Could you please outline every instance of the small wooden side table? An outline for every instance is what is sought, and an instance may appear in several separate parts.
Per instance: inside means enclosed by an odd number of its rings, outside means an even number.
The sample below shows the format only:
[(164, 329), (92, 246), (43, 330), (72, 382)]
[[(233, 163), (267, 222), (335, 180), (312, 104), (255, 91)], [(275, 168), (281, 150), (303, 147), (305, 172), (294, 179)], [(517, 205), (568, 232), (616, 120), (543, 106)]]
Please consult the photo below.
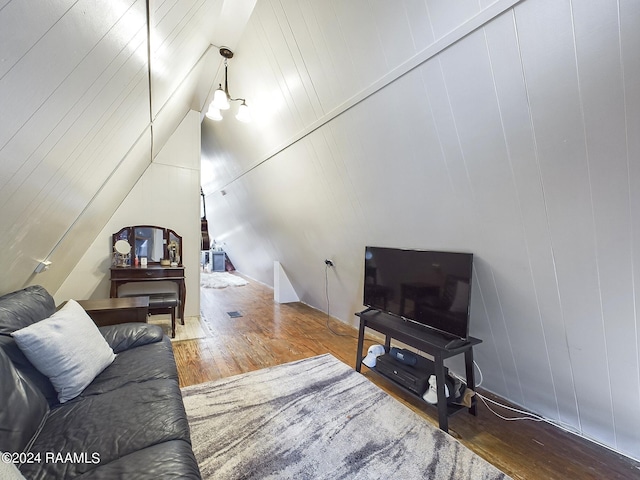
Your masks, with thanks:
[(137, 296), (135, 297), (112, 298), (89, 300), (79, 300), (78, 302), (92, 319), (98, 327), (123, 323), (138, 322), (146, 323), (148, 314), (149, 300), (149, 296)]

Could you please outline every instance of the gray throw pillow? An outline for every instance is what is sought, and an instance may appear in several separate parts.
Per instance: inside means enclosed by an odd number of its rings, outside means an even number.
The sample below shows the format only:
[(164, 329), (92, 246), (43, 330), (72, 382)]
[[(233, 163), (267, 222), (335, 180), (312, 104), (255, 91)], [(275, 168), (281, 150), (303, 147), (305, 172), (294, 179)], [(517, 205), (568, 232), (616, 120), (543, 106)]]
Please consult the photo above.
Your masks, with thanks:
[(63, 403), (76, 397), (115, 359), (115, 354), (91, 319), (81, 306), (73, 300), (69, 300), (63, 307), (48, 318), (13, 332), (12, 335), (22, 352), (39, 371), (48, 377), (58, 393), (58, 400)]

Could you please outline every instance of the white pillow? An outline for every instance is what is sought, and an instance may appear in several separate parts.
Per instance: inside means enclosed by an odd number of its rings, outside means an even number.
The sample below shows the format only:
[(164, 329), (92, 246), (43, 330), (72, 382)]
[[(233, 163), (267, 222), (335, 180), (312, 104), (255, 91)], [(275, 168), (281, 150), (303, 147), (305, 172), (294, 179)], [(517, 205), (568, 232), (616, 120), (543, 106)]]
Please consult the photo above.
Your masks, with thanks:
[(59, 401), (63, 403), (76, 397), (92, 382), (94, 378), (113, 362), (115, 354), (91, 319), (81, 306), (75, 300), (69, 300), (62, 308), (49, 317), (12, 333), (14, 339), (23, 353), (38, 370), (49, 378), (57, 392)]

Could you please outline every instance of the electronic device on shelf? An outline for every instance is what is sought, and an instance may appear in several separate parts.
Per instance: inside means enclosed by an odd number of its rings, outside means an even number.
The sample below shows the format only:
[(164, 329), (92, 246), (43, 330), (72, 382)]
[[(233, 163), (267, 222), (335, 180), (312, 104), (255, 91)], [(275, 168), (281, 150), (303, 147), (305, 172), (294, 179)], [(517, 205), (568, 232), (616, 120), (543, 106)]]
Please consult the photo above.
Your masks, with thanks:
[(429, 378), (434, 372), (433, 363), (421, 357), (417, 356), (415, 365), (408, 365), (399, 361), (389, 353), (378, 357), (376, 367), (377, 372), (393, 380), (418, 395), (422, 396), (429, 387), (428, 382)]
[[(451, 339), (467, 339), (469, 335), (469, 309), (471, 290), (473, 255), (468, 253), (403, 249), (367, 246), (365, 250), (365, 255), (363, 303), (366, 307), (384, 312), (432, 329)], [(464, 344), (456, 345), (448, 348), (456, 348)]]
[(400, 363), (411, 366), (415, 366), (417, 363), (418, 357), (415, 353), (410, 351), (411, 350), (396, 348), (398, 347), (391, 347), (389, 353), (390, 356)]

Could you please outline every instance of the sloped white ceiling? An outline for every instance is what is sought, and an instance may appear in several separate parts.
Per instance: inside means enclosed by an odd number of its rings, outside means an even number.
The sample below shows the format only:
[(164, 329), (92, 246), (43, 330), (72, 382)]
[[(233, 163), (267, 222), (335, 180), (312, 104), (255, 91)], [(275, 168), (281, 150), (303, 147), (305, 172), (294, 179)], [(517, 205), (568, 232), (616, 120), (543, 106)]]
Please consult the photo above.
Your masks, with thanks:
[[(5, 240), (0, 256), (3, 274), (0, 278), (0, 292), (8, 292), (32, 283), (40, 283), (54, 292), (160, 150), (190, 109), (201, 110), (222, 60), (211, 44), (227, 43), (232, 47), (242, 33), (255, 1), (193, 0), (155, 0), (62, 1), (7, 0), (0, 5), (0, 193), (0, 228)], [(38, 277), (33, 273), (38, 261), (47, 259), (55, 264), (46, 275)]]
[[(640, 363), (637, 309), (640, 266), (636, 242), (640, 224), (640, 142), (640, 3), (632, 1), (604, 2), (557, 0), (496, 1), (322, 1), (264, 0), (258, 2), (229, 69), (233, 95), (246, 97), (254, 110), (254, 123), (245, 126), (230, 116), (219, 123), (203, 120), (202, 174), (212, 237), (223, 243), (237, 269), (269, 285), (273, 282), (273, 260), (281, 262), (301, 300), (352, 324), (361, 305), (364, 245), (470, 251), (476, 255), (470, 332), (484, 341), (475, 351), (486, 388), (635, 459), (640, 438)], [(325, 293), (325, 257), (334, 261)]]

